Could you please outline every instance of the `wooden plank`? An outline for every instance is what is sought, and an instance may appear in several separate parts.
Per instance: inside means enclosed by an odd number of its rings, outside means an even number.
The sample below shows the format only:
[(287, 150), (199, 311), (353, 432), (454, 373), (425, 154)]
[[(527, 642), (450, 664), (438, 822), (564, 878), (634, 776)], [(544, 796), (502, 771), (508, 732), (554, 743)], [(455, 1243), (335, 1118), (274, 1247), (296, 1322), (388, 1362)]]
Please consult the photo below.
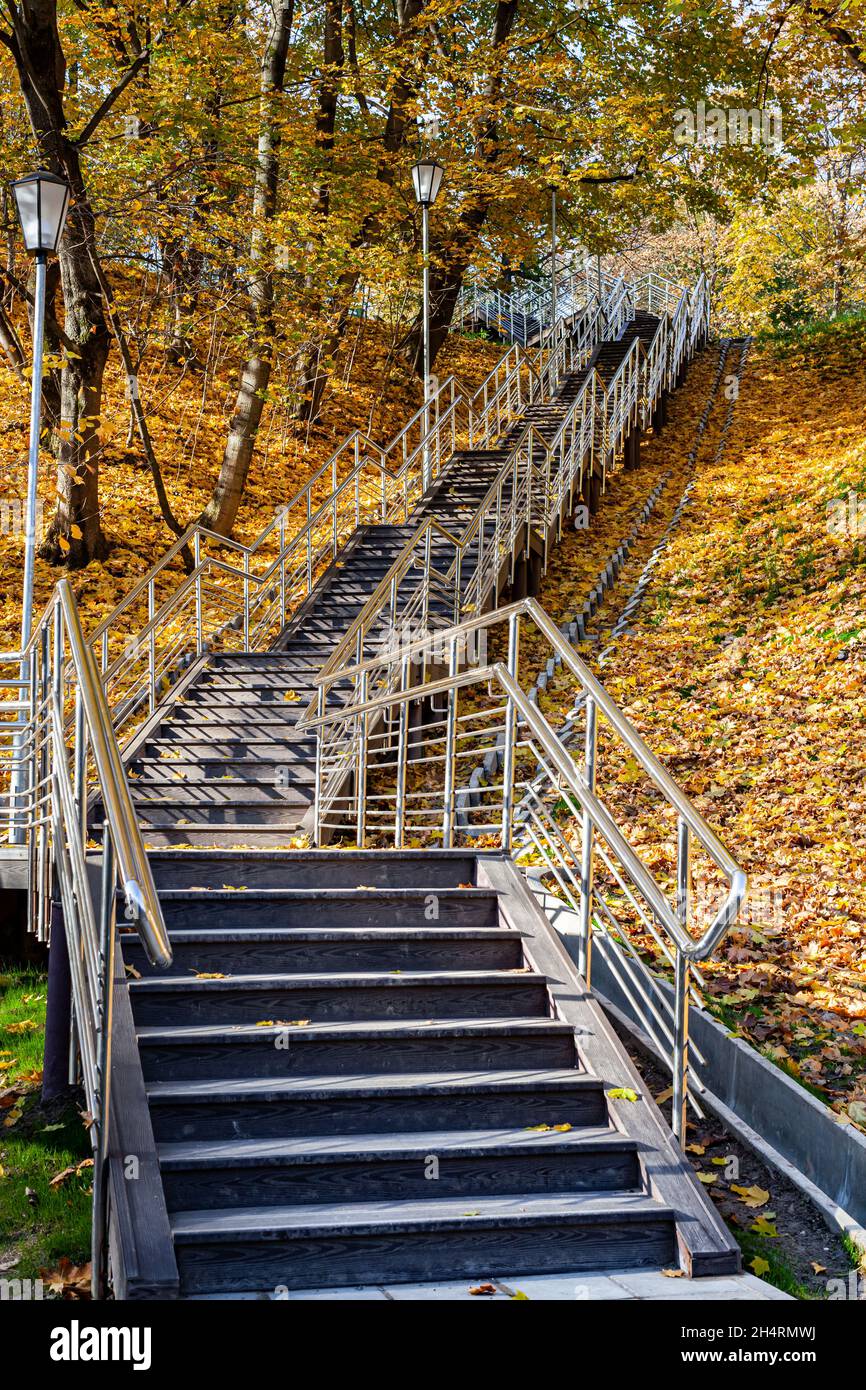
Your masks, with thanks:
[[(109, 1139), (109, 1247), (115, 1299), (171, 1300), (179, 1296), (179, 1276), (138, 1050), (122, 956), (117, 952), (114, 984), (111, 1071), (111, 1121)], [(137, 1176), (125, 1176), (131, 1170)]]

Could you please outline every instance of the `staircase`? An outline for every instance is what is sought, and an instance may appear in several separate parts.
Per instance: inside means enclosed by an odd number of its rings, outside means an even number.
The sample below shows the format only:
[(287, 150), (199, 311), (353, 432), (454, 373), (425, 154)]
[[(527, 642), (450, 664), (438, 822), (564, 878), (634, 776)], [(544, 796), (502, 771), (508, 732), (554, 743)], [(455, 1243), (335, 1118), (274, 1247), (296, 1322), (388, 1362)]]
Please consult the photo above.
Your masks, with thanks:
[[(614, 342), (601, 343), (586, 366), (563, 377), (555, 398), (530, 406), (493, 448), (457, 452), (403, 525), (360, 526), (268, 651), (212, 652), (199, 657), (134, 735), (125, 752), (130, 791), (174, 955), (168, 973), (150, 966), (137, 930), (121, 930), (122, 963), (115, 985), (112, 1275), (119, 1297), (275, 1296), (275, 1291), (677, 1265), (694, 1275), (736, 1272), (740, 1258), (634, 1067), (512, 862), (502, 852), (308, 849), (317, 774), (316, 734), (297, 728), (317, 689), (313, 681), (418, 531), (431, 517), (453, 536), (470, 523), (529, 425), (551, 440), (593, 369), (609, 383), (638, 339), (652, 343), (659, 318), (638, 312)], [(443, 578), (454, 560), (454, 543), (434, 528), (428, 552), (429, 566)], [(485, 528), (462, 558), (461, 593), (467, 589), (489, 534)], [(432, 588), (429, 615), (453, 622), (454, 596)], [(410, 569), (401, 583), (399, 617), (428, 575)], [(119, 1181), (121, 1156), (141, 1155), (142, 1185)], [(99, 836), (106, 810), (99, 796), (90, 804), (89, 833)], [(495, 604), (505, 581), (503, 568), (482, 602)], [(516, 541), (527, 553), (539, 538), (526, 533)], [(339, 682), (327, 698), (340, 704)]]
[[(495, 449), (456, 452), (443, 474), (422, 497), (407, 526), (360, 527), (283, 632), (273, 652), (211, 654), (195, 664), (131, 742), (129, 756), (132, 796), (148, 845), (239, 843), (288, 846), (303, 828), (312, 806), (315, 781), (315, 736), (294, 729), (315, 692), (314, 678), (421, 523), (431, 515), (452, 531), (459, 531), (473, 516), (528, 422), (552, 437), (584, 381), (588, 368), (565, 378), (554, 400), (530, 406)], [(447, 541), (433, 539), (430, 563), (444, 574), (454, 554)], [(404, 608), (423, 576), (420, 571), (400, 588)], [(465, 590), (474, 569), (471, 552), (460, 574)], [(446, 612), (444, 602), (432, 599), (431, 614)], [(96, 805), (94, 819), (99, 824), (102, 806)], [(506, 481), (503, 497), (511, 495)]]
[[(124, 961), (133, 974), (128, 989), (182, 1297), (246, 1294), (376, 1283), (488, 1278), (530, 1272), (655, 1268), (677, 1262), (681, 1250), (694, 1274), (736, 1270), (738, 1257), (634, 1070), (513, 866), (503, 856), (453, 852), (249, 852), (192, 850), (151, 854), (153, 868), (175, 957), (169, 974), (151, 969), (135, 936), (122, 937)], [(606, 1093), (626, 1086), (639, 1100), (611, 1100)]]

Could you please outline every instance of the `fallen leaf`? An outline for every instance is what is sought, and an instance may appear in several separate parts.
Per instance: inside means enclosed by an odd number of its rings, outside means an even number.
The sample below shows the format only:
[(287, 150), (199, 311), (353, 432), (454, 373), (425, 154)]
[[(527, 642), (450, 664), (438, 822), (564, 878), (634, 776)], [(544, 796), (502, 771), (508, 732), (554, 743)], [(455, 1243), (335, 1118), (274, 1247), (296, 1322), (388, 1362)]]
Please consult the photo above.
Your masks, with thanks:
[(730, 1190), (736, 1194), (748, 1208), (758, 1208), (765, 1205), (769, 1201), (770, 1193), (758, 1186), (754, 1186), (747, 1188), (732, 1184)]

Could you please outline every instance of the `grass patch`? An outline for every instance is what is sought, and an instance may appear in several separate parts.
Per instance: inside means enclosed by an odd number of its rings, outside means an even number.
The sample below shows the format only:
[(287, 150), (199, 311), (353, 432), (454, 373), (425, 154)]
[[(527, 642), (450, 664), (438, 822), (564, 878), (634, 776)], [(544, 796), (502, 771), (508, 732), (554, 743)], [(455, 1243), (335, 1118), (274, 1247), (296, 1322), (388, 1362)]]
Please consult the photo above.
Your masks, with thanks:
[(802, 354), (807, 358), (818, 362), (824, 353), (837, 354), (844, 359), (851, 361), (866, 342), (866, 314), (853, 312), (830, 319), (815, 319), (791, 329), (758, 334), (758, 341), (770, 347), (776, 357), (781, 359)]
[(801, 1282), (783, 1255), (779, 1252), (777, 1240), (742, 1230), (729, 1223), (729, 1227), (740, 1245), (746, 1270), (752, 1273), (752, 1260), (759, 1259), (766, 1261), (769, 1267), (759, 1278), (797, 1299), (816, 1301), (827, 1297), (826, 1293), (822, 1294), (811, 1289)]
[(46, 977), (36, 970), (0, 966), (0, 1145), (0, 1270), (9, 1277), (34, 1278), (43, 1269), (53, 1269), (64, 1255), (77, 1264), (89, 1260), (92, 1171), (88, 1166), (52, 1187), (51, 1179), (91, 1157), (91, 1143), (78, 1111), (81, 1101), (74, 1093), (43, 1106), (40, 1091), (46, 1000)]

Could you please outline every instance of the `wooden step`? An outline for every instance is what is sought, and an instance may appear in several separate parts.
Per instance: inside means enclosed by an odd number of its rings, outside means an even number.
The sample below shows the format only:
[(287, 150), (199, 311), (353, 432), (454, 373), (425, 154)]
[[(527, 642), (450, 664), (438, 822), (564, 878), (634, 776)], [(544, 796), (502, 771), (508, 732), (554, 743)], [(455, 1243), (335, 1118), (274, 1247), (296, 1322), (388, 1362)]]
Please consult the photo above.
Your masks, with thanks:
[[(296, 791), (293, 795), (275, 796), (269, 801), (265, 799), (240, 799), (236, 797), (224, 804), (215, 804), (211, 801), (196, 802), (188, 799), (133, 798), (138, 822), (148, 840), (149, 832), (174, 828), (224, 829), (237, 831), (252, 824), (282, 826), (294, 834), (312, 804), (312, 791), (307, 797)], [(96, 807), (95, 818), (100, 822), (104, 818), (101, 807)], [(230, 843), (242, 843), (239, 838)]]
[[(340, 929), (308, 928), (281, 928), (204, 931), (172, 930), (170, 936), (173, 954), (172, 973), (180, 975), (190, 972), (220, 972), (233, 975), (255, 971), (308, 973), (316, 971), (461, 970), (514, 970), (523, 964), (521, 936), (511, 928), (446, 928), (436, 927), (404, 929), (345, 927)], [(124, 959), (142, 975), (166, 978), (162, 969), (150, 965), (136, 933), (121, 937)]]
[(281, 1026), (236, 1026), (140, 1027), (138, 1036), (145, 1080), (299, 1076), (303, 1075), (451, 1071), (462, 1064), (478, 1070), (563, 1068), (575, 1061), (574, 1029), (550, 1018), (508, 1018), (401, 1021), (347, 1022)]
[(141, 786), (161, 786), (192, 782), (206, 784), (209, 790), (212, 783), (222, 783), (229, 787), (246, 787), (253, 783), (262, 783), (267, 786), (283, 784), (286, 779), (291, 786), (312, 786), (315, 781), (316, 764), (314, 758), (299, 756), (291, 744), (277, 745), (272, 743), (267, 745), (268, 757), (239, 757), (218, 759), (207, 756), (192, 757), (189, 745), (184, 746), (182, 753), (191, 756), (137, 758), (132, 765), (133, 779)]
[(329, 890), (357, 889), (362, 885), (392, 889), (410, 888), (430, 892), (443, 888), (467, 888), (477, 884), (477, 863), (499, 856), (437, 849), (394, 851), (343, 849), (254, 853), (227, 853), (218, 851), (156, 852), (148, 856), (158, 889), (177, 889), (195, 886), (222, 887), (225, 883), (249, 888), (320, 889), (325, 883)]
[(279, 1138), (315, 1135), (341, 1136), (378, 1132), (392, 1135), (453, 1128), (459, 1131), (569, 1124), (576, 1128), (607, 1126), (607, 1110), (602, 1082), (574, 1067), (563, 1069), (490, 1069), (483, 1072), (471, 1064), (456, 1071), (366, 1073), (361, 1069), (352, 1074), (169, 1080), (157, 1075), (148, 1085), (150, 1113), (158, 1141)]
[(636, 1190), (640, 1180), (636, 1143), (611, 1130), (589, 1127), (561, 1131), (535, 1132), (523, 1129), (421, 1131), (403, 1135), (377, 1134), (178, 1142), (159, 1145), (159, 1161), (170, 1211), (250, 1207), (253, 1192), (256, 1206), (393, 1201), (479, 1197), (503, 1194)]
[(368, 887), (276, 888), (255, 887), (246, 889), (195, 887), (160, 890), (160, 900), (168, 927), (237, 928), (241, 923), (265, 927), (309, 927), (313, 921), (321, 927), (424, 927), (433, 925), (464, 926), (498, 926), (498, 901), (495, 892), (487, 888), (442, 888), (388, 887), (372, 885)]
[(219, 979), (192, 978), (187, 975), (160, 975), (129, 982), (134, 1021), (141, 1027), (256, 1024), (261, 1020), (302, 1020), (307, 1023), (413, 1020), (481, 1019), (489, 1017), (544, 1018), (549, 1016), (546, 982), (540, 975), (515, 971), (454, 970), (446, 971), (397, 970), (376, 972), (232, 974)]
[(390, 1282), (417, 1282), (466, 1277), (478, 1280), (498, 1274), (656, 1267), (671, 1263), (675, 1248), (674, 1213), (653, 1199), (634, 1192), (589, 1193), (486, 1197), (456, 1198), (347, 1203), (175, 1212), (171, 1221), (181, 1278), (186, 1292), (235, 1291), (281, 1287), (305, 1288)]

